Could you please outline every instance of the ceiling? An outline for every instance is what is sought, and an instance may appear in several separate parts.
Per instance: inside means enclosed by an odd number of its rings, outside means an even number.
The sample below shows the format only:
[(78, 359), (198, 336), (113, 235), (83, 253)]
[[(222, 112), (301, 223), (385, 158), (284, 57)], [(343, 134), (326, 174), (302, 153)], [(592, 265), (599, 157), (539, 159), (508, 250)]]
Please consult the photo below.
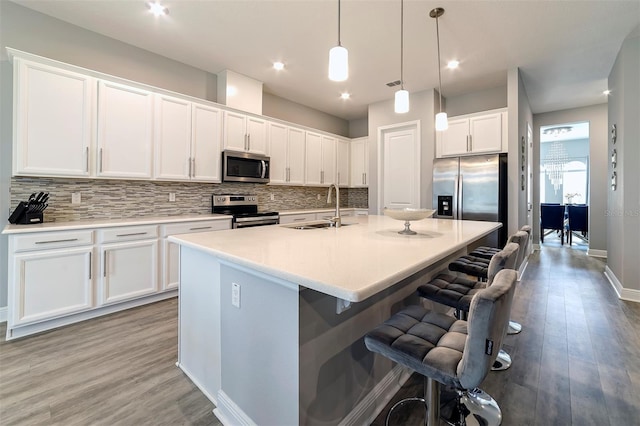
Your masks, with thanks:
[[(338, 2), (334, 0), (160, 0), (170, 10), (168, 15), (155, 18), (141, 0), (14, 0), (19, 4), (70, 23), (212, 73), (229, 69), (263, 82), (266, 92), (348, 120), (366, 117), (368, 104), (393, 98), (396, 88), (388, 88), (385, 83), (400, 79), (400, 0), (343, 0), (341, 12), (341, 42), (349, 51), (350, 76), (346, 83), (329, 82), (327, 75), (329, 49), (337, 44), (338, 20)], [(506, 85), (508, 69), (519, 67), (533, 112), (540, 113), (606, 102), (603, 92), (607, 87), (607, 78), (623, 40), (640, 24), (640, 1), (604, 0), (599, 1), (525, 0), (459, 1), (444, 0), (438, 1), (404, 0), (404, 82), (409, 93), (438, 87), (435, 20), (428, 16), (430, 9), (440, 6), (446, 9), (439, 21), (443, 68), (449, 59), (459, 59), (460, 67), (455, 70), (442, 69), (442, 91), (444, 98)], [(276, 59), (284, 62), (286, 68), (278, 73), (271, 66)], [(347, 101), (339, 98), (344, 90), (352, 95)]]

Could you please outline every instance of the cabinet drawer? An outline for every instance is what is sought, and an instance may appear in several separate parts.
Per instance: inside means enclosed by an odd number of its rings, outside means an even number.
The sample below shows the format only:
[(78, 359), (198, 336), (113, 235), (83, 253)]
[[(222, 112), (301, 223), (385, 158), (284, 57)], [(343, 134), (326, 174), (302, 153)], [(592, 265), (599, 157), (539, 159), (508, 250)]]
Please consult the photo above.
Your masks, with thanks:
[(100, 242), (105, 243), (138, 240), (157, 238), (158, 236), (158, 227), (155, 225), (151, 225), (147, 226), (140, 226), (122, 227), (105, 229), (100, 231)]
[(226, 220), (222, 220), (202, 221), (164, 225), (162, 231), (162, 236), (165, 237), (171, 235), (183, 234), (201, 232), (205, 232), (229, 229), (231, 229), (231, 219)]
[(13, 242), (13, 251), (17, 252), (35, 250), (40, 250), (88, 245), (92, 245), (94, 241), (93, 236), (93, 231), (68, 231), (63, 232), (37, 233), (29, 235), (23, 235), (14, 237)]
[(302, 214), (284, 215), (280, 215), (280, 224), (287, 224), (299, 222), (305, 222), (312, 221), (316, 220), (316, 216), (315, 212), (310, 214)]

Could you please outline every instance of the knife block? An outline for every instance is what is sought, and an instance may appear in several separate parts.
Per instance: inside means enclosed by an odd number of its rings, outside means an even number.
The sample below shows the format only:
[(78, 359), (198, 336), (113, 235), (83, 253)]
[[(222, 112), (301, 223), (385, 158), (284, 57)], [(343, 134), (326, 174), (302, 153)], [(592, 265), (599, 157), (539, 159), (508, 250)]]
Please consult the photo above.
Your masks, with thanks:
[(20, 224), (29, 224), (42, 223), (43, 221), (43, 212), (26, 212), (21, 216), (20, 216), (17, 223)]

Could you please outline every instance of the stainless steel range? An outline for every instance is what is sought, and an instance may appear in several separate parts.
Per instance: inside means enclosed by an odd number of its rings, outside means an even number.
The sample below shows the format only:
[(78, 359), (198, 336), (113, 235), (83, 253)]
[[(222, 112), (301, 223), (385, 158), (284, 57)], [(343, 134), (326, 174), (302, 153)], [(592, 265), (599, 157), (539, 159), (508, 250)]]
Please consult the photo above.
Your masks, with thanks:
[(233, 216), (232, 225), (233, 229), (277, 224), (279, 223), (279, 212), (258, 212), (257, 195), (220, 195), (214, 194), (212, 197), (212, 213), (231, 215)]

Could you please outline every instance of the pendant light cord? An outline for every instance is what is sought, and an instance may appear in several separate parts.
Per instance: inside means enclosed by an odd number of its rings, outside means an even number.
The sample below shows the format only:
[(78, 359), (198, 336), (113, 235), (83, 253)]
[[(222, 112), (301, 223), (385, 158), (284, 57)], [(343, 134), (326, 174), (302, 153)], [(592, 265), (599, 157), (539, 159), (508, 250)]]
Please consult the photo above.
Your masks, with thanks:
[(404, 64), (403, 58), (404, 48), (403, 37), (404, 39), (404, 31), (403, 26), (404, 22), (403, 15), (403, 8), (404, 0), (401, 0), (401, 89), (404, 90), (403, 66)]
[(439, 31), (438, 18), (438, 17), (437, 14), (435, 18), (436, 20), (437, 40), (437, 44), (438, 66), (439, 88), (439, 109), (441, 113), (442, 111), (442, 106), (441, 73), (440, 51)]
[(338, 46), (341, 46), (341, 4), (340, 0), (338, 0)]

